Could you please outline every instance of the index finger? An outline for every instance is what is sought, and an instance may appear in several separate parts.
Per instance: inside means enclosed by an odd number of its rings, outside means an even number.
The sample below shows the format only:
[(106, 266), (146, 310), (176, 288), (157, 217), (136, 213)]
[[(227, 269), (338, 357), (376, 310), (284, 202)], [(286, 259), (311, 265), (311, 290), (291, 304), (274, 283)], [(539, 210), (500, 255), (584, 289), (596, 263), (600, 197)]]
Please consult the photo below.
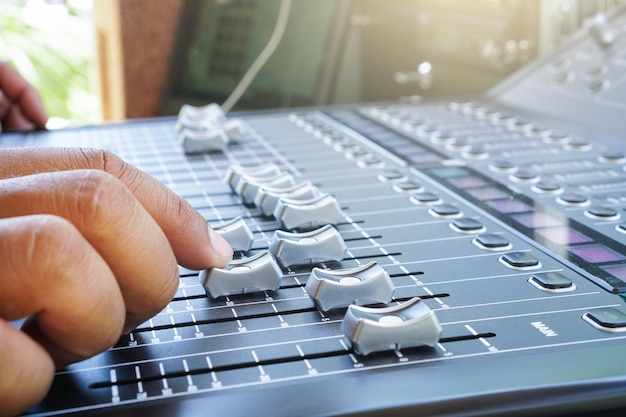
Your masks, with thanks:
[(120, 180), (134, 195), (162, 229), (166, 236), (179, 263), (189, 269), (204, 269), (214, 267), (223, 267), (231, 261), (233, 252), (228, 243), (217, 233), (210, 228), (204, 218), (183, 199), (152, 177), (126, 163), (118, 157), (106, 150), (70, 148), (9, 148), (0, 150), (0, 178), (27, 175), (46, 172), (82, 169), (95, 169), (107, 172)]
[(14, 105), (18, 106), (23, 115), (38, 128), (44, 128), (48, 118), (42, 102), (36, 90), (6, 62), (0, 62), (0, 90)]

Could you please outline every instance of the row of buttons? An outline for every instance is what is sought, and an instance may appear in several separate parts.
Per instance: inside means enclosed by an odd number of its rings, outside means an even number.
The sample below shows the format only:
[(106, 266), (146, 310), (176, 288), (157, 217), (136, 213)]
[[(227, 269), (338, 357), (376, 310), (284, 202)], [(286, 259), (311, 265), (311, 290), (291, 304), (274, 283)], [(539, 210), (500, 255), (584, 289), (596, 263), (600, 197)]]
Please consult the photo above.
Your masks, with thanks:
[[(591, 205), (591, 200), (584, 195), (577, 193), (564, 193), (564, 188), (560, 184), (550, 181), (542, 181), (538, 174), (530, 170), (520, 169), (514, 165), (501, 161), (495, 161), (489, 167), (492, 171), (505, 173), (514, 172), (508, 176), (510, 180), (519, 184), (529, 184), (534, 192), (542, 194), (557, 194), (556, 202), (562, 205), (573, 207), (584, 207), (591, 206), (583, 213), (588, 217), (592, 219), (599, 220), (613, 221), (618, 220), (621, 216), (619, 212), (611, 207)], [(620, 155), (619, 159), (622, 163), (624, 156)]]
[[(563, 149), (571, 151), (588, 151), (592, 149), (592, 144), (584, 138), (571, 136), (565, 132), (558, 130), (553, 130), (544, 126), (538, 125), (508, 112), (490, 108), (476, 102), (453, 102), (448, 106), (450, 110), (458, 112), (464, 115), (472, 115), (478, 120), (485, 120), (496, 126), (504, 126), (508, 131), (519, 132), (530, 138), (539, 138), (545, 143), (551, 145), (557, 144), (562, 145)], [(446, 145), (449, 150), (453, 150), (462, 151), (462, 156), (471, 159), (485, 159), (489, 157), (484, 145), (472, 145), (468, 143), (460, 143), (451, 137), (444, 137), (443, 141), (440, 139), (434, 139), (435, 143), (440, 142)]]
[[(458, 233), (469, 234), (479, 234), (471, 243), (484, 250), (493, 251), (502, 251), (511, 249), (512, 245), (502, 234), (492, 233), (483, 233), (487, 230), (479, 220), (463, 216), (462, 211), (455, 205), (444, 203), (437, 194), (423, 191), (423, 187), (416, 183), (407, 180), (405, 176), (399, 171), (391, 170), (378, 175), (381, 181), (389, 182), (393, 179), (401, 181), (393, 186), (398, 191), (405, 193), (412, 192), (411, 199), (414, 203), (424, 205), (431, 205), (428, 212), (436, 218), (455, 218), (450, 224), (450, 228)], [(537, 269), (541, 267), (540, 261), (527, 252), (512, 252), (505, 254), (499, 258), (500, 262), (510, 268), (520, 270)], [(547, 291), (555, 291), (556, 274), (546, 275), (535, 275), (531, 283), (538, 288)], [(563, 290), (571, 290), (575, 288), (570, 280), (560, 275), (561, 282), (559, 288)], [(564, 284), (567, 280), (568, 284)]]
[(385, 165), (384, 161), (376, 156), (359, 143), (330, 127), (326, 124), (316, 119), (314, 115), (306, 113), (293, 113), (288, 117), (291, 121), (311, 134), (315, 137), (318, 138), (338, 152), (342, 152), (346, 158), (356, 161), (357, 165), (363, 168), (380, 168)]

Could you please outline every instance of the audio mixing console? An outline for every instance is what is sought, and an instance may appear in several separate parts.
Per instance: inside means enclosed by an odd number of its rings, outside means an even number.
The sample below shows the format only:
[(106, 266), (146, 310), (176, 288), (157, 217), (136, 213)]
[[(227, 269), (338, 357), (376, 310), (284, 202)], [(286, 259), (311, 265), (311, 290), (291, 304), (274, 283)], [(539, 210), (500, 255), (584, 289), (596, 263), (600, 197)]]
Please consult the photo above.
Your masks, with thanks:
[(559, 50), (531, 65), (483, 97), (444, 103), (396, 103), (243, 113), (224, 116), (216, 106), (182, 109), (178, 118), (162, 118), (94, 127), (1, 136), (1, 146), (103, 146), (155, 177), (189, 201), (235, 247), (235, 259), (227, 268), (204, 271), (180, 270), (180, 287), (175, 297), (162, 312), (121, 339), (105, 353), (58, 371), (50, 395), (27, 415), (275, 416), (388, 415), (557, 415), (626, 408), (626, 159), (626, 38), (622, 11), (588, 29)]

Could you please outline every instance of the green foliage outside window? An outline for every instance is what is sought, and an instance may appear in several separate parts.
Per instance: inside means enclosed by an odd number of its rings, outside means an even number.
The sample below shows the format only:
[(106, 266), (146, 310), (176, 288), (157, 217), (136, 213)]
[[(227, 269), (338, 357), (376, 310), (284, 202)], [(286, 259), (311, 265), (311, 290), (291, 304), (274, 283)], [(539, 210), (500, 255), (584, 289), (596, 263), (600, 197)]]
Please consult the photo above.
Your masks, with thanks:
[(99, 101), (95, 92), (94, 74), (95, 44), (93, 27), (89, 12), (71, 6), (70, 2), (31, 0), (1, 0), (0, 11), (0, 59), (8, 62), (39, 91), (49, 116), (66, 120), (73, 124), (92, 123), (99, 118)]

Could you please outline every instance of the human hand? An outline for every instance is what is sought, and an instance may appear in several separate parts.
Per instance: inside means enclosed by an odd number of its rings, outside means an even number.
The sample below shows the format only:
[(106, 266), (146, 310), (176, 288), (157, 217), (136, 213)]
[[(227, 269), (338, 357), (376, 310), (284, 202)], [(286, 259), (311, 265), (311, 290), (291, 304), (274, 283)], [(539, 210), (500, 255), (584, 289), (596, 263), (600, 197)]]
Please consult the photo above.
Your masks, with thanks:
[[(232, 250), (223, 238), (209, 228), (205, 219), (185, 202), (152, 177), (130, 166), (106, 151), (73, 149), (14, 148), (0, 150), (0, 415), (15, 415), (41, 400), (48, 390), (53, 378), (54, 369), (86, 358), (104, 350), (116, 342), (119, 337), (161, 310), (173, 297), (179, 282), (177, 262), (189, 268), (200, 269), (225, 266), (232, 259)], [(7, 322), (29, 316), (20, 331)]]
[(31, 130), (35, 128), (44, 129), (48, 118), (40, 98), (38, 94), (32, 86), (23, 78), (6, 62), (0, 62), (0, 130)]

